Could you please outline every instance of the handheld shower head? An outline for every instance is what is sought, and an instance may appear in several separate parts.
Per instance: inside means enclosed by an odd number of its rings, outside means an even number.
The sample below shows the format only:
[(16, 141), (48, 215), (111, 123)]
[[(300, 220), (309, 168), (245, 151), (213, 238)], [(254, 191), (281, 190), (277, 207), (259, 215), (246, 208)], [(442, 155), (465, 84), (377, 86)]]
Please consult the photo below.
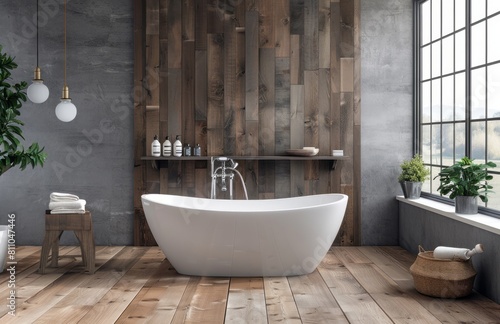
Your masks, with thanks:
[(238, 165), (239, 164), (232, 159), (229, 159), (229, 160), (231, 164), (231, 168), (236, 169), (236, 168)]

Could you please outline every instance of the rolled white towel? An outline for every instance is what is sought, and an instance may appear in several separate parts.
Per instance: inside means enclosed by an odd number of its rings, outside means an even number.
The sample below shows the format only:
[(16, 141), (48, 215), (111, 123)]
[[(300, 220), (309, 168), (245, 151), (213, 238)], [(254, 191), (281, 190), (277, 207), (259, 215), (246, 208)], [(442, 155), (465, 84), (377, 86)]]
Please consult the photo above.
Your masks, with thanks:
[(51, 201), (49, 204), (49, 208), (50, 210), (63, 209), (81, 209), (85, 210), (86, 201), (82, 199), (80, 199), (76, 201), (55, 201), (57, 202)]
[(62, 209), (51, 210), (50, 213), (53, 214), (66, 214), (70, 213), (83, 214), (85, 213), (85, 209), (64, 209), (60, 208)]
[(50, 199), (52, 202), (61, 201), (75, 201), (79, 200), (79, 197), (75, 195), (67, 193), (64, 193), (54, 192), (50, 194)]

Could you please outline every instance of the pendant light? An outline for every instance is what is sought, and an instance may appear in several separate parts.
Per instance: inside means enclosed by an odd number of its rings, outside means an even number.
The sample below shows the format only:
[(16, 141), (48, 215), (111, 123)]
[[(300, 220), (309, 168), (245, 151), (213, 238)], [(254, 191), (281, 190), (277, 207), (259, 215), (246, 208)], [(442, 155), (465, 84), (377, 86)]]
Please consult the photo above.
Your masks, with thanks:
[(32, 80), (32, 84), (28, 87), (27, 92), (28, 97), (33, 103), (38, 104), (45, 102), (49, 96), (49, 90), (47, 86), (43, 83), (43, 79), (41, 79), (41, 72), (38, 59), (39, 55), (39, 38), (38, 34), (39, 26), (38, 28), (39, 13), (39, 9), (38, 0), (37, 1), (37, 9), (36, 26), (37, 46), (36, 44), (37, 49), (36, 53), (37, 65), (34, 72), (34, 79)]
[(71, 102), (71, 98), (69, 96), (69, 89), (66, 82), (66, 60), (67, 62), (66, 55), (66, 0), (64, 0), (64, 84), (63, 88), (61, 101), (55, 109), (55, 113), (57, 117), (60, 121), (67, 122), (71, 121), (76, 117), (77, 111), (76, 106)]

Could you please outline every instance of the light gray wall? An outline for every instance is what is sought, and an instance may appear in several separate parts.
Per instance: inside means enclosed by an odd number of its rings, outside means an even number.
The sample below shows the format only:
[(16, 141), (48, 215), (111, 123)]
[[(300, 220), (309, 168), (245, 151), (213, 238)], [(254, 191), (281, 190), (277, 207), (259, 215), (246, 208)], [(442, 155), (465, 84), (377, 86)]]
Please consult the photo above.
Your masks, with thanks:
[(400, 245), (404, 248), (416, 255), (418, 252), (418, 245), (421, 245), (424, 249), (433, 251), (437, 246), (445, 246), (460, 247), (472, 249), (476, 244), (481, 243), (484, 247), (484, 253), (476, 255), (471, 258), (475, 269), (477, 273), (474, 284), (474, 289), (500, 304), (500, 256), (498, 253), (498, 246), (500, 246), (500, 235), (463, 223), (403, 202), (399, 202), (400, 219), (399, 223), (400, 233)]
[(412, 0), (361, 0), (361, 137), (361, 236), (363, 245), (398, 245), (398, 206), (394, 196), (402, 193), (397, 180), (400, 162), (412, 156), (412, 4)]
[[(27, 147), (33, 140), (45, 147), (48, 157), (45, 167), (22, 171), (13, 168), (0, 177), (0, 224), (7, 224), (8, 213), (16, 213), (16, 241), (18, 245), (41, 244), (44, 233), (44, 211), (48, 206), (49, 194), (54, 191), (75, 193), (87, 201), (88, 209), (92, 211), (96, 244), (102, 245), (114, 245), (133, 244), (133, 106), (132, 98), (133, 76), (133, 18), (132, 1), (114, 0), (101, 1), (79, 0), (69, 0), (67, 6), (67, 81), (70, 91), (70, 95), (78, 110), (77, 118), (69, 123), (59, 122), (55, 116), (54, 110), (59, 101), (63, 84), (63, 0), (40, 1), (39, 39), (40, 49), (39, 59), (43, 78), (50, 90), (50, 96), (47, 102), (37, 105), (27, 101), (21, 109), (21, 120), (25, 122), (24, 132)], [(0, 40), (5, 52), (15, 57), (19, 67), (13, 75), (14, 81), (31, 81), (36, 63), (36, 40), (35, 33), (36, 1), (20, 1), (0, 0)], [(74, 235), (70, 232), (63, 235), (62, 244), (75, 243)]]

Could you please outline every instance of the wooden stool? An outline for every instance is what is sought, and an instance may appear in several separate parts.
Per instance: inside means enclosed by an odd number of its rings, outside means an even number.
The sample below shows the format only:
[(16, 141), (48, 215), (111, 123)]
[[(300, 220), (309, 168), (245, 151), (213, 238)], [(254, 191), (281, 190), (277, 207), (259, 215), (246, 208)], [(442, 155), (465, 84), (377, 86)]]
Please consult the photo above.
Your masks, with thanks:
[(85, 269), (88, 273), (93, 274), (95, 270), (95, 248), (91, 214), (88, 210), (83, 214), (74, 213), (62, 214), (50, 214), (50, 210), (47, 210), (45, 216), (45, 236), (41, 252), (39, 272), (44, 274), (48, 261), (49, 252), (52, 248), (52, 254), (51, 267), (58, 267), (59, 240), (64, 230), (72, 230), (77, 238), (80, 244), (82, 258)]

